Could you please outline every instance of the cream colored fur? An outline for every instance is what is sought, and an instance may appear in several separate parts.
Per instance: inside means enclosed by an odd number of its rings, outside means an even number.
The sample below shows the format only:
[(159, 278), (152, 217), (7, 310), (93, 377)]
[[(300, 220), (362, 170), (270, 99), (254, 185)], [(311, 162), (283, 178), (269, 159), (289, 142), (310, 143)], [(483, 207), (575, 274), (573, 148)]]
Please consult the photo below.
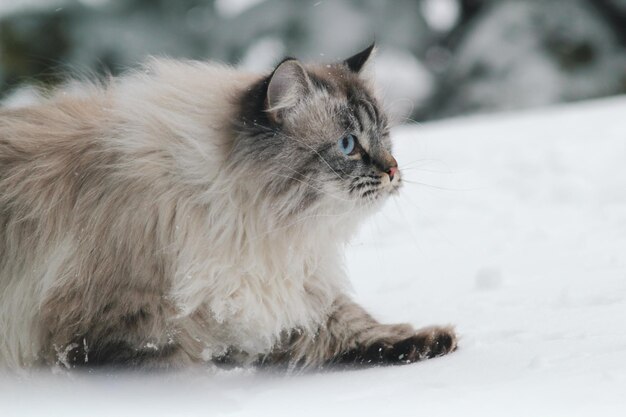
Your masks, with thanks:
[[(41, 159), (31, 163), (52, 165), (66, 162), (38, 148), (65, 142), (60, 146), (83, 148), (94, 146), (103, 154), (118, 153), (124, 156), (113, 163), (109, 189), (119, 187), (127, 190), (124, 196), (102, 194), (102, 198), (114, 199), (127, 207), (107, 206), (116, 213), (105, 213), (91, 201), (80, 209), (88, 211), (89, 223), (104, 223), (103, 227), (118, 228), (112, 234), (134, 232), (142, 226), (125, 228), (130, 220), (117, 217), (141, 212), (148, 216), (156, 212), (167, 221), (155, 225), (149, 236), (138, 235), (119, 239), (150, 239), (140, 243), (170, 259), (171, 279), (164, 284), (175, 311), (170, 326), (177, 331), (194, 326), (188, 318), (199, 310), (205, 310), (209, 330), (193, 355), (223, 352), (229, 345), (253, 353), (268, 352), (283, 330), (298, 327), (311, 327), (325, 316), (333, 299), (345, 283), (336, 248), (326, 244), (325, 230), (301, 222), (280, 228), (271, 222), (272, 215), (255, 204), (255, 197), (247, 189), (237, 192), (237, 178), (222, 175), (224, 157), (232, 140), (227, 122), (232, 118), (234, 95), (256, 78), (219, 65), (156, 60), (147, 70), (149, 74), (138, 73), (113, 82), (105, 92), (98, 90), (86, 98), (56, 96), (36, 108), (17, 111), (15, 115), (3, 114), (0, 124), (0, 137)], [(91, 255), (83, 252), (77, 234), (93, 233), (97, 226), (84, 230), (73, 220), (82, 220), (75, 207), (56, 196), (65, 192), (69, 182), (80, 179), (81, 172), (66, 173), (75, 176), (50, 182), (27, 163), (4, 181), (0, 200), (7, 200), (7, 184), (13, 181), (26, 181), (35, 187), (20, 186), (20, 191), (33, 195), (15, 197), (32, 200), (31, 212), (21, 216), (36, 218), (38, 230), (45, 229), (46, 242), (33, 242), (19, 230), (6, 230), (17, 234), (20, 247), (6, 248), (2, 255), (16, 258), (4, 263), (0, 275), (0, 360), (7, 365), (32, 365), (42, 349), (38, 316), (52, 288), (84, 287), (88, 276), (74, 276), (66, 272), (77, 268), (71, 264)], [(45, 217), (64, 211), (61, 221)], [(80, 119), (65, 116), (72, 112), (79, 113)], [(116, 283), (93, 283), (96, 288)], [(11, 228), (20, 229), (19, 218)], [(60, 171), (67, 167), (51, 167)]]
[[(96, 353), (92, 341), (117, 332), (142, 349), (177, 347), (167, 359), (167, 367), (211, 360), (236, 351), (243, 362), (251, 362), (280, 348), (296, 333), (308, 337), (298, 342), (297, 361), (307, 355), (303, 346), (313, 341), (336, 310), (348, 284), (342, 266), (343, 247), (364, 215), (376, 208), (356, 212), (357, 204), (340, 198), (322, 203), (307, 215), (284, 220), (279, 202), (271, 205), (254, 182), (255, 173), (229, 163), (235, 133), (231, 125), (237, 111), (237, 97), (261, 77), (216, 64), (155, 60), (143, 70), (109, 82), (106, 87), (86, 86), (79, 96), (60, 92), (32, 107), (0, 111), (0, 262), (0, 366), (15, 368), (45, 363), (68, 365), (70, 352), (81, 346), (85, 363)], [(305, 364), (320, 365), (342, 352), (323, 353), (318, 346), (309, 348), (316, 356)], [(356, 305), (354, 310), (371, 328), (375, 322)], [(330, 185), (321, 185), (327, 193), (340, 193)], [(412, 332), (403, 326), (401, 334), (406, 337)]]

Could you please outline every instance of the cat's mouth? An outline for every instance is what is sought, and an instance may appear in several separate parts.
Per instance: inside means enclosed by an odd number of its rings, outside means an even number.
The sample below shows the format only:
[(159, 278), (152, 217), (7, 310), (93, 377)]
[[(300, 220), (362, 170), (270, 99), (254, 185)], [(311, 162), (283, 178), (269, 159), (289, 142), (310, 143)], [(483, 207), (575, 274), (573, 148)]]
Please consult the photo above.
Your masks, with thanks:
[(394, 176), (390, 180), (389, 184), (386, 188), (386, 192), (389, 194), (395, 194), (399, 193), (399, 190), (402, 185), (402, 179), (401, 174), (399, 170), (396, 170), (396, 172)]

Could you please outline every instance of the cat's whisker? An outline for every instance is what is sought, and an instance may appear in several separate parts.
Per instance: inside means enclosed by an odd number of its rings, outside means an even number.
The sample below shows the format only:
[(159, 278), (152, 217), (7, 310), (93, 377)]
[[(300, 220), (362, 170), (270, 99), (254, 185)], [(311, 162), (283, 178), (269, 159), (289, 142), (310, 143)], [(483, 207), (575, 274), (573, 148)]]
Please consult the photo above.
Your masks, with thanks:
[(438, 174), (451, 174), (451, 172), (442, 171), (438, 170), (428, 169), (417, 167), (403, 167), (402, 170), (404, 172), (410, 171), (411, 172), (420, 172)]
[(403, 182), (410, 185), (422, 186), (425, 187), (430, 188), (447, 191), (465, 191), (463, 190), (456, 190), (445, 187), (438, 186), (421, 182), (409, 180), (405, 178), (404, 177)]
[[(314, 148), (310, 145), (299, 139), (293, 136), (283, 133), (281, 134), (286, 138), (292, 140), (302, 145), (318, 156), (323, 163), (327, 165), (330, 170), (340, 179), (342, 178), (334, 169), (322, 155)], [(258, 126), (262, 129), (265, 129), (271, 132), (276, 133), (272, 129), (261, 126)]]
[(305, 176), (300, 172), (286, 165), (283, 168), (289, 169), (298, 176), (302, 176), (304, 178), (298, 178), (283, 174), (278, 168), (273, 171), (271, 175), (279, 176), (286, 179), (298, 181), (300, 184), (306, 185), (319, 192), (341, 201), (352, 201), (348, 199), (334, 194), (329, 191), (313, 185), (304, 180), (305, 179), (313, 181), (317, 185), (323, 186), (324, 182), (316, 179), (309, 176)]
[[(404, 122), (400, 124), (407, 125), (421, 127), (425, 126), (424, 125), (424, 123), (416, 120), (413, 118), (409, 116), (407, 116), (403, 118)], [(408, 113), (411, 114), (412, 112)]]
[(454, 188), (448, 187), (438, 186), (404, 178), (403, 177), (402, 181), (408, 184), (413, 185), (426, 187), (440, 190), (449, 191), (456, 191), (461, 192), (476, 191), (484, 188), (479, 187), (469, 188)]
[(316, 187), (309, 183), (300, 179), (286, 175), (276, 173), (276, 174), (273, 175), (286, 179), (295, 181), (312, 189), (330, 197), (341, 201), (351, 201), (349, 200), (333, 194), (332, 193), (317, 187)]
[(419, 159), (407, 162), (402, 164), (402, 169), (404, 170), (408, 168), (415, 167), (419, 167), (434, 164), (439, 164), (443, 165), (447, 169), (451, 171), (451, 170), (448, 165), (444, 162), (438, 159), (433, 158), (429, 158), (427, 159)]

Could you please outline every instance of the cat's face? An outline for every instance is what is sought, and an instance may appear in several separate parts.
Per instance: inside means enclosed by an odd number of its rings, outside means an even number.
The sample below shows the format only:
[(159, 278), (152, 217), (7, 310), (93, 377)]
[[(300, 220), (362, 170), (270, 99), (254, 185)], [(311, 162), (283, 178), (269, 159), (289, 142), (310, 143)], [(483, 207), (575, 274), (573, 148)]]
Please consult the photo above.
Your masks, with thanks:
[[(238, 150), (262, 165), (257, 177), (263, 179), (266, 190), (278, 196), (288, 196), (291, 211), (297, 213), (314, 206), (359, 207), (370, 207), (397, 190), (401, 182), (397, 164), (392, 155), (387, 117), (372, 94), (360, 72), (371, 51), (368, 49), (339, 64), (303, 67), (296, 59), (283, 61), (248, 104), (249, 113), (245, 113), (241, 129), (247, 133)], [(260, 104), (263, 111), (257, 112)]]

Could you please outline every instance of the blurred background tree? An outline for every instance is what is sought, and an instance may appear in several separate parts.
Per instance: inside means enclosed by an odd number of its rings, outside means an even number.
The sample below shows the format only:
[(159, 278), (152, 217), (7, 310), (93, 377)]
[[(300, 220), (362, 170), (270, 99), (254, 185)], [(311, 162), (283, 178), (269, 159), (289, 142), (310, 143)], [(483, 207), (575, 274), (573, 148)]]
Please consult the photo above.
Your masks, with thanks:
[(379, 47), (375, 70), (387, 104), (400, 121), (406, 117), (423, 120), (480, 112), (521, 108), (626, 93), (626, 0), (335, 0), (320, 1), (286, 0), (0, 0), (0, 95), (7, 101), (24, 91), (24, 85), (52, 86), (62, 82), (70, 75), (88, 77), (116, 74), (137, 66), (150, 55), (197, 59), (211, 59), (236, 64), (251, 70), (267, 70), (285, 55), (296, 56), (305, 60), (332, 61), (348, 56), (375, 39)]

